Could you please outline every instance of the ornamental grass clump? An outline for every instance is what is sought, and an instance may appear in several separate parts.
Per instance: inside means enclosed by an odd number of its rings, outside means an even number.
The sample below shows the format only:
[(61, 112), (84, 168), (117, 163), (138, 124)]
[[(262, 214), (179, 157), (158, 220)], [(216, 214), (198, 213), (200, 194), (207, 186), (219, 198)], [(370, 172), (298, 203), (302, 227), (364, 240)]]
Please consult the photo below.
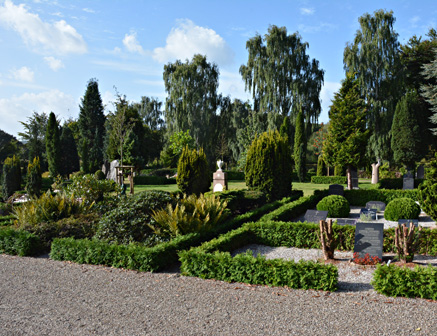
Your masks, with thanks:
[(317, 210), (322, 211), (328, 211), (328, 217), (335, 218), (345, 218), (349, 217), (350, 207), (349, 203), (345, 197), (338, 195), (331, 195), (323, 198), (316, 206)]
[(202, 194), (198, 197), (194, 195), (186, 196), (177, 204), (174, 207), (169, 203), (165, 209), (153, 212), (153, 218), (156, 222), (156, 225), (149, 225), (157, 235), (164, 236), (169, 236), (174, 237), (190, 233), (204, 231), (212, 229), (216, 227), (227, 219), (230, 213), (227, 208), (227, 201), (222, 201), (213, 195), (207, 198)]
[(413, 199), (402, 197), (404, 198), (398, 198), (394, 199), (388, 203), (384, 212), (384, 219), (391, 221), (397, 221), (400, 219), (418, 219), (420, 214), (420, 207)]

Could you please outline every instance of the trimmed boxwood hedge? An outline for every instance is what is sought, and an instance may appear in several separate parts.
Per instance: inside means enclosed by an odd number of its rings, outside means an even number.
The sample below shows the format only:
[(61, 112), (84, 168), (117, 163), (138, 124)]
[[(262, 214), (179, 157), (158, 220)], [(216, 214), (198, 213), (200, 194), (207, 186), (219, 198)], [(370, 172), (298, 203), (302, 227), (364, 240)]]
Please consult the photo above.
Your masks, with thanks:
[(39, 237), (33, 234), (26, 231), (19, 230), (15, 230), (11, 228), (4, 229), (0, 229), (0, 253), (23, 256), (29, 256), (38, 255), (41, 251), (41, 243)]
[(417, 265), (413, 270), (406, 267), (400, 267), (393, 265), (378, 265), (374, 273), (372, 282), (371, 283), (376, 291), (381, 294), (394, 297), (417, 297), (434, 300), (437, 300), (437, 268), (430, 265), (426, 267), (420, 266)]
[(311, 179), (311, 183), (318, 184), (347, 184), (347, 177), (345, 176), (312, 176)]
[(365, 206), (366, 203), (370, 201), (381, 201), (387, 204), (392, 200), (396, 198), (406, 197), (418, 201), (418, 190), (399, 190), (377, 189), (361, 189), (359, 190), (344, 190), (344, 197), (348, 200), (350, 205), (357, 206)]
[(169, 178), (158, 176), (153, 176), (139, 175), (134, 177), (134, 183), (137, 185), (161, 185), (176, 184), (176, 179), (174, 178)]
[[(403, 178), (383, 178), (385, 179), (380, 179), (378, 183), (378, 188), (381, 189), (402, 189), (403, 187)], [(424, 180), (425, 179), (414, 179), (414, 188), (417, 188)]]
[(322, 211), (328, 211), (328, 217), (333, 218), (345, 218), (349, 217), (350, 207), (349, 203), (345, 197), (338, 195), (330, 195), (323, 198), (316, 206), (317, 210)]

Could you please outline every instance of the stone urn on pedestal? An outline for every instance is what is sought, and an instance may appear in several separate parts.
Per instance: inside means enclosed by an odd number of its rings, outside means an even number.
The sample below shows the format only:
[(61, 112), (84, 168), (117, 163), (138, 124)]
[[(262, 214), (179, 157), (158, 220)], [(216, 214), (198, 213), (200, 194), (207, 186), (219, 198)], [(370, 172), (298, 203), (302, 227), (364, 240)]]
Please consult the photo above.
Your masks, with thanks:
[(221, 160), (217, 161), (218, 170), (214, 173), (213, 174), (213, 192), (220, 192), (228, 189), (227, 179), (226, 172), (222, 171), (223, 162), (224, 161)]

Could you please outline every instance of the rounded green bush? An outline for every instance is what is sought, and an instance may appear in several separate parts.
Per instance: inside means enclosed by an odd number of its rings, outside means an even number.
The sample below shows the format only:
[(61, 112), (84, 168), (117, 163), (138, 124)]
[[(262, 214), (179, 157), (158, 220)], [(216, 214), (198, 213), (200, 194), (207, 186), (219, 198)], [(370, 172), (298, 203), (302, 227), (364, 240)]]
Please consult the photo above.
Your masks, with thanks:
[(331, 195), (323, 198), (316, 206), (317, 210), (322, 211), (328, 211), (328, 217), (335, 218), (345, 218), (349, 217), (350, 207), (349, 203), (345, 197), (337, 195)]
[(102, 170), (98, 170), (94, 173), (94, 177), (95, 176), (97, 180), (105, 180), (106, 177)]
[(397, 221), (400, 219), (418, 219), (420, 214), (420, 207), (413, 199), (407, 198), (396, 198), (388, 203), (384, 212), (384, 219), (392, 221)]

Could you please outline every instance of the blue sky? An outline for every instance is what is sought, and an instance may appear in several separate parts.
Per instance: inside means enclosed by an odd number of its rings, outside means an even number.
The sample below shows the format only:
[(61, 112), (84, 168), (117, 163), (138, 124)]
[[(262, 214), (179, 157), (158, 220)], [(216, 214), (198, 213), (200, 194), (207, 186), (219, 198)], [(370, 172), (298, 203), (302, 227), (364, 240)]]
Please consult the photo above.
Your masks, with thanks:
[(61, 119), (78, 117), (80, 100), (83, 96), (89, 79), (97, 77), (102, 97), (108, 111), (113, 109), (115, 87), (131, 101), (139, 101), (142, 96), (152, 96), (164, 101), (166, 96), (162, 76), (164, 64), (180, 59), (184, 60), (196, 53), (206, 54), (209, 60), (218, 64), (220, 71), (220, 92), (233, 98), (248, 99), (238, 68), (247, 61), (246, 41), (257, 33), (264, 35), (270, 25), (285, 26), (290, 34), (298, 31), (304, 41), (309, 43), (308, 54), (319, 61), (325, 72), (325, 84), (321, 94), (323, 110), (319, 120), (327, 123), (330, 101), (344, 77), (343, 64), (343, 51), (346, 43), (352, 41), (358, 28), (358, 18), (365, 13), (372, 13), (377, 9), (393, 10), (396, 20), (395, 27), (401, 43), (406, 43), (412, 35), (425, 35), (431, 27), (437, 28), (437, 4), (436, 0), (357, 1), (335, 0), (328, 1), (280, 0), (260, 1), (256, 0), (186, 1), (117, 1), (113, 0), (73, 1), (36, 0), (32, 1), (0, 0), (0, 129), (15, 135), (23, 129), (19, 121), (25, 121), (34, 112), (54, 112)]

